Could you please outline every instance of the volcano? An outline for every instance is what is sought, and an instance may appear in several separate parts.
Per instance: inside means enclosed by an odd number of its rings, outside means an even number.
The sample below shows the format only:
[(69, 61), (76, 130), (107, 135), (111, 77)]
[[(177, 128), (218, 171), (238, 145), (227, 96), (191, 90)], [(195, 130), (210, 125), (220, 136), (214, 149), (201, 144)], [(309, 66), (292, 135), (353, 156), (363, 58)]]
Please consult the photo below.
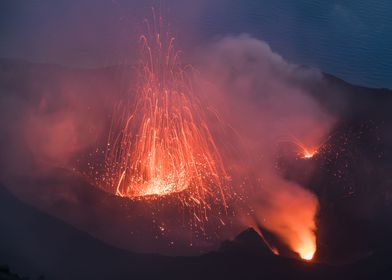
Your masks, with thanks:
[[(24, 276), (35, 277), (43, 275), (49, 279), (149, 279), (159, 277), (177, 279), (234, 279), (241, 278), (288, 279), (294, 277), (301, 279), (337, 279), (380, 278), (390, 279), (391, 272), (391, 226), (392, 204), (390, 170), (392, 163), (392, 119), (389, 109), (392, 104), (392, 91), (385, 89), (372, 89), (351, 85), (326, 73), (321, 80), (309, 81), (303, 85), (325, 110), (339, 116), (339, 121), (321, 149), (311, 157), (304, 159), (300, 157), (280, 158), (278, 168), (286, 179), (299, 183), (317, 194), (321, 205), (317, 219), (317, 252), (312, 263), (300, 261), (294, 252), (260, 224), (256, 230), (230, 228), (237, 231), (234, 237), (222, 229), (221, 235), (228, 241), (213, 238), (196, 242), (191, 247), (188, 240), (173, 237), (176, 232), (166, 232), (170, 226), (152, 222), (165, 213), (146, 210), (140, 201), (131, 201), (96, 188), (78, 172), (63, 166), (49, 164), (59, 156), (51, 147), (69, 135), (47, 140), (48, 146), (31, 148), (29, 137), (21, 131), (24, 118), (31, 110), (42, 110), (44, 115), (67, 110), (66, 102), (72, 102), (74, 94), (83, 99), (83, 94), (95, 92), (95, 102), (109, 104), (104, 96), (107, 91), (120, 96), (130, 82), (123, 79), (132, 71), (132, 67), (120, 66), (89, 70), (75, 69), (54, 65), (29, 63), (25, 61), (0, 60), (1, 124), (2, 135), (0, 139), (2, 187), (0, 193), (0, 264), (8, 265), (12, 271)], [(83, 108), (86, 115), (85, 122), (106, 122), (111, 109), (109, 105), (97, 114), (92, 108)], [(280, 248), (284, 254), (276, 256), (267, 247), (264, 239)], [(46, 155), (37, 170), (35, 154), (37, 150), (44, 151)], [(94, 129), (89, 130), (82, 126), (73, 129), (87, 130), (89, 136), (97, 134)], [(60, 91), (63, 100), (55, 99)], [(69, 124), (59, 121), (60, 128)], [(66, 149), (85, 149), (85, 146)], [(10, 110), (14, 105), (21, 110)], [(156, 239), (156, 228), (161, 233)], [(182, 235), (190, 234), (184, 228)], [(314, 171), (307, 177), (310, 167)], [(69, 159), (81, 162), (86, 159)], [(177, 215), (172, 224), (178, 223)], [(176, 210), (168, 206), (168, 212)]]

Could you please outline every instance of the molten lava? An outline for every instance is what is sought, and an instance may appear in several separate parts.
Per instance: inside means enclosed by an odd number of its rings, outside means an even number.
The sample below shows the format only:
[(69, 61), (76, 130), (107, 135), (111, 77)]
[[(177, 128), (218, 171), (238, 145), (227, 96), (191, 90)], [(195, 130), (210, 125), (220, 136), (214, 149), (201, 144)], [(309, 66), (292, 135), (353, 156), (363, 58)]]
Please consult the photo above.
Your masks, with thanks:
[(315, 238), (314, 234), (306, 236), (308, 235), (304, 234), (305, 235), (301, 236), (301, 243), (296, 249), (297, 252), (302, 259), (308, 261), (312, 260), (314, 255), (316, 251), (316, 245)]
[(174, 49), (174, 38), (160, 32), (163, 19), (159, 18), (159, 24), (148, 25), (148, 34), (140, 37), (141, 47), (141, 55), (138, 67), (138, 81), (136, 91), (136, 103), (131, 111), (127, 108), (121, 116), (114, 120), (109, 139), (106, 157), (106, 166), (107, 172), (105, 184), (109, 185), (110, 191), (122, 197), (135, 198), (153, 198), (176, 194), (184, 194), (186, 198), (185, 205), (191, 204), (205, 206), (209, 197), (220, 201), (225, 205), (225, 181), (227, 176), (213, 136), (207, 123), (205, 114), (199, 102), (192, 89), (192, 85), (187, 74), (188, 68), (181, 66), (178, 54)]
[(300, 158), (305, 159), (310, 159), (314, 157), (317, 154), (320, 147), (321, 146), (315, 146), (317, 147), (307, 145), (297, 138), (295, 137), (289, 137), (288, 139), (284, 139), (279, 142), (288, 143), (294, 146), (297, 154)]
[(302, 253), (301, 255), (300, 253), (300, 257), (304, 260), (308, 261), (312, 260), (314, 255), (314, 251), (313, 250), (311, 251)]
[(317, 151), (316, 149), (301, 147), (302, 150), (300, 154), (303, 159), (308, 159), (312, 158), (316, 153), (317, 155)]

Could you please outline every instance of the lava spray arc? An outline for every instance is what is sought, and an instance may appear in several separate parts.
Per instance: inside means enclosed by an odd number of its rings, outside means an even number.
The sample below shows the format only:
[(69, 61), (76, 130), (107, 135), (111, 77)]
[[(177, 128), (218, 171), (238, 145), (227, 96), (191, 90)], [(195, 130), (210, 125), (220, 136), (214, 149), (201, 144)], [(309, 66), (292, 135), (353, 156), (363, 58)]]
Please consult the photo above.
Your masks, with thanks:
[(105, 181), (111, 192), (119, 196), (135, 199), (152, 199), (165, 196), (172, 196), (179, 199), (184, 205), (198, 208), (201, 215), (197, 215), (197, 220), (205, 217), (210, 202), (219, 203), (226, 207), (226, 187), (227, 175), (219, 152), (207, 122), (205, 113), (192, 89), (192, 83), (188, 73), (192, 67), (183, 66), (179, 60), (179, 54), (174, 47), (174, 39), (168, 32), (164, 31), (164, 23), (161, 16), (154, 16), (152, 25), (146, 20), (147, 31), (145, 35), (140, 36), (140, 59), (137, 69), (138, 75), (135, 104), (132, 109), (126, 108), (123, 115), (114, 120), (109, 138), (106, 156), (106, 172)]
[(309, 159), (313, 158), (316, 154), (318, 154), (320, 149), (324, 143), (320, 145), (307, 145), (297, 138), (297, 137), (292, 136), (287, 138), (283, 138), (285, 139), (278, 141), (281, 143), (285, 143), (292, 144), (296, 148), (297, 154), (300, 158), (305, 159)]
[[(316, 250), (314, 217), (317, 211), (317, 199), (298, 186), (290, 185), (279, 177), (271, 167), (274, 157), (266, 156), (261, 171), (257, 172), (268, 184), (257, 185), (258, 191), (252, 197), (250, 185), (235, 185), (245, 177), (254, 178), (254, 165), (243, 172), (231, 167), (238, 159), (247, 158), (248, 147), (238, 143), (238, 150), (244, 153), (232, 158), (225, 153), (224, 162), (219, 149), (223, 143), (217, 140), (231, 139), (223, 137), (217, 138), (216, 132), (225, 130), (215, 125), (223, 125), (219, 117), (210, 115), (203, 109), (196, 92), (204, 86), (194, 87), (193, 67), (182, 65), (174, 44), (174, 38), (169, 34), (161, 16), (156, 17), (153, 9), (153, 23), (146, 21), (147, 31), (140, 38), (140, 58), (138, 62), (135, 88), (129, 96), (132, 105), (121, 103), (113, 119), (107, 143), (103, 172), (98, 184), (107, 191), (121, 197), (143, 202), (148, 210), (152, 204), (155, 212), (168, 214), (153, 214), (154, 218), (172, 220), (171, 212), (166, 212), (175, 203), (176, 212), (178, 205), (187, 212), (183, 221), (191, 227), (209, 235), (211, 229), (216, 237), (221, 225), (237, 226), (238, 220), (237, 214), (250, 207), (256, 210), (257, 222), (276, 236), (304, 259), (311, 259)], [(233, 177), (233, 182), (226, 171), (225, 162)], [(268, 140), (263, 140), (266, 149), (272, 145)], [(278, 254), (272, 245), (271, 250)]]

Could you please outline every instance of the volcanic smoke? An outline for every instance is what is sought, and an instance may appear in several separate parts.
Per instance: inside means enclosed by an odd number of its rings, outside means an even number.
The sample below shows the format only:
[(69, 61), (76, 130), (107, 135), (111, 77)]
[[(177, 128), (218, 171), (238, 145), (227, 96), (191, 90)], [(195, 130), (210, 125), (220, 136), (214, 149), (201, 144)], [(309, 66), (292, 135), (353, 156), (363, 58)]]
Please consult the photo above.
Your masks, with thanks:
[[(303, 94), (302, 90), (288, 82), (293, 72), (293, 67), (271, 51), (267, 45), (250, 37), (229, 38), (221, 41), (210, 52), (206, 70), (197, 78), (188, 74), (194, 68), (182, 65), (174, 46), (174, 38), (167, 32), (163, 32), (163, 20), (154, 16), (154, 22), (150, 25), (147, 21), (147, 33), (140, 37), (140, 58), (137, 68), (137, 83), (132, 102), (134, 106), (125, 105), (113, 119), (107, 143), (105, 158), (105, 169), (99, 183), (108, 192), (133, 200), (154, 202), (163, 199), (178, 201), (183, 208), (193, 210), (193, 218), (200, 223), (209, 223), (209, 214), (220, 217), (221, 225), (225, 225), (222, 208), (231, 209), (236, 222), (248, 227), (256, 224), (273, 233), (303, 259), (311, 260), (316, 250), (316, 216), (318, 208), (318, 201), (315, 195), (293, 182), (287, 181), (275, 168), (276, 146), (281, 135), (299, 135), (305, 138), (296, 137), (286, 141), (295, 146), (301, 158), (308, 159), (317, 154), (317, 149), (308, 148), (302, 143), (319, 143), (331, 123), (310, 97)], [(230, 143), (230, 137), (217, 141), (216, 134), (212, 132), (210, 120), (199, 97), (205, 95), (219, 112), (218, 123), (223, 119), (243, 141), (239, 144)], [(227, 143), (235, 147), (235, 156), (223, 154), (220, 146)], [(239, 217), (245, 214), (252, 217), (253, 222), (244, 225)], [(267, 244), (275, 254), (279, 253), (273, 244)], [(220, 210), (216, 210), (212, 205), (221, 205)], [(205, 87), (207, 83), (213, 87)]]
[(233, 127), (241, 142), (234, 157), (231, 177), (245, 188), (246, 198), (243, 205), (237, 206), (242, 216), (241, 222), (247, 227), (260, 226), (272, 233), (282, 242), (303, 259), (312, 259), (316, 251), (316, 216), (318, 209), (318, 199), (314, 194), (297, 183), (286, 179), (284, 172), (277, 168), (277, 155), (282, 142), (289, 147), (300, 160), (307, 160), (313, 157), (321, 148), (334, 121), (309, 94), (305, 85), (312, 81), (320, 79), (321, 75), (317, 70), (301, 68), (287, 62), (280, 56), (272, 51), (267, 44), (247, 35), (240, 35), (219, 40), (207, 48), (204, 54), (204, 67), (201, 72), (206, 82), (199, 90), (220, 109), (221, 117)]

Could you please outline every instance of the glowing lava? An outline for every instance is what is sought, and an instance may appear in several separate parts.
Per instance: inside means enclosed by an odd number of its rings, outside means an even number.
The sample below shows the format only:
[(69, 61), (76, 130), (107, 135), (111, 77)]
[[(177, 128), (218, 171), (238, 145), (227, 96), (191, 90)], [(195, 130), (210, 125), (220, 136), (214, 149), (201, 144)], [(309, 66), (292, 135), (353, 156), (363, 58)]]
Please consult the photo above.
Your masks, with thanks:
[(314, 157), (317, 153), (318, 152), (318, 148), (309, 147), (297, 139), (295, 139), (291, 142), (297, 147), (298, 151), (298, 155), (303, 159), (310, 159)]
[(300, 255), (302, 259), (307, 260), (305, 261), (309, 261), (313, 259), (314, 253), (315, 252), (308, 252), (306, 253), (305, 253), (301, 255)]
[(148, 34), (140, 37), (141, 47), (141, 55), (138, 67), (138, 81), (136, 91), (136, 102), (132, 110), (126, 108), (119, 118), (114, 119), (108, 143), (108, 148), (106, 156), (106, 170), (105, 183), (116, 195), (132, 198), (151, 198), (183, 193), (186, 197), (183, 202), (187, 205), (192, 204), (206, 207), (208, 198), (212, 198), (225, 204), (225, 181), (227, 176), (213, 136), (207, 123), (205, 114), (199, 102), (192, 89), (192, 85), (187, 74), (188, 68), (180, 65), (178, 53), (174, 49), (174, 38), (165, 33), (161, 34), (162, 18), (156, 23), (154, 15), (154, 25), (147, 24)]
[(304, 243), (296, 249), (300, 257), (304, 260), (308, 261), (312, 260), (316, 251), (316, 245), (314, 240), (309, 239), (309, 240), (304, 241)]
[(314, 157), (317, 154), (320, 147), (320, 146), (315, 147), (311, 146), (309, 146), (305, 144), (297, 138), (295, 137), (289, 137), (288, 139), (284, 139), (278, 142), (288, 143), (294, 145), (297, 153), (300, 158), (305, 159), (310, 159)]
[(303, 159), (309, 159), (313, 157), (317, 152), (317, 150), (315, 149), (310, 149), (303, 147), (301, 147), (302, 150), (300, 154)]

